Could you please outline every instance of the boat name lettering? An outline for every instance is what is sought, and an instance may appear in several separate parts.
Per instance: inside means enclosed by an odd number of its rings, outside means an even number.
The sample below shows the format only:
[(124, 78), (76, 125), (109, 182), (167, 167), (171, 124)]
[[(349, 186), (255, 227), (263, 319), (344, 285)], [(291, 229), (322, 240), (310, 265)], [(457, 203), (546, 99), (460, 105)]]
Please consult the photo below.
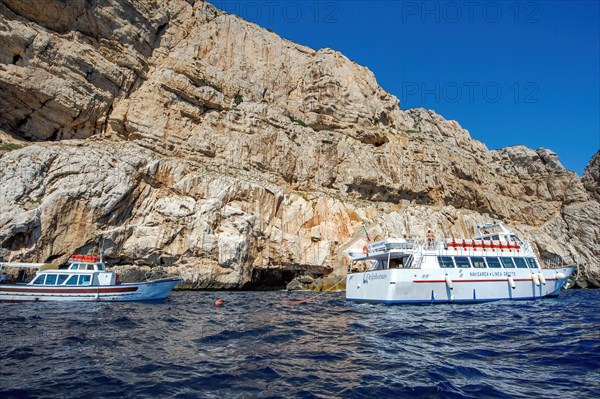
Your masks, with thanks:
[(499, 277), (516, 276), (516, 272), (510, 271), (496, 271), (492, 272), (488, 271), (480, 271), (476, 272), (470, 272), (470, 277)]
[(367, 279), (368, 281), (379, 280), (387, 279), (387, 274), (383, 273), (373, 273), (367, 275)]

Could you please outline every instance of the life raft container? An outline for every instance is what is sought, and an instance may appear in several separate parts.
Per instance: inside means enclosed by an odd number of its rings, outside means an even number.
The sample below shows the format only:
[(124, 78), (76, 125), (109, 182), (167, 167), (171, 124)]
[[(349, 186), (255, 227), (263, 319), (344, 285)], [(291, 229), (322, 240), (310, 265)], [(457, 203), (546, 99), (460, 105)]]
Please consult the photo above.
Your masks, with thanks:
[(84, 255), (74, 254), (69, 258), (69, 262), (76, 262), (93, 263), (101, 261), (99, 256), (89, 255)]

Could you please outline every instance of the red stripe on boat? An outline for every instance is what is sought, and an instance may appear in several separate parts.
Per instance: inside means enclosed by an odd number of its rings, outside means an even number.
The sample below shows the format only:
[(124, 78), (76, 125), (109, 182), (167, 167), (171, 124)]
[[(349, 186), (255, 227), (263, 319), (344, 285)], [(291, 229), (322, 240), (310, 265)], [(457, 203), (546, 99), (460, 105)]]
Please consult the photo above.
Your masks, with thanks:
[[(508, 281), (507, 277), (502, 279), (480, 279), (476, 280), (470, 279), (469, 280), (465, 279), (458, 280), (456, 279), (452, 279), (453, 282), (506, 282)], [(413, 280), (412, 283), (445, 283), (447, 280)], [(532, 281), (532, 278), (513, 278), (514, 281)], [(551, 281), (556, 280), (555, 278), (546, 278), (546, 281)]]

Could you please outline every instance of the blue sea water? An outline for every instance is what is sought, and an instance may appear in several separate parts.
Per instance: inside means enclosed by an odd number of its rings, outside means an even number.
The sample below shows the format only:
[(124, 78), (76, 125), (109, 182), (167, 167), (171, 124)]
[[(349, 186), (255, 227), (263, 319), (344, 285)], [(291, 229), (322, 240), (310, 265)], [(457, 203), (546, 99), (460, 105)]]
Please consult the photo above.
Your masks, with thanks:
[[(167, 300), (153, 303), (48, 303), (0, 304), (0, 398), (55, 397), (95, 397), (252, 398), (256, 397), (351, 398), (415, 397), (434, 398), (599, 398), (600, 392), (600, 290), (565, 291), (560, 298), (525, 302), (501, 302), (467, 305), (413, 305), (391, 306), (345, 302), (343, 293), (328, 293), (298, 306), (289, 303), (311, 295), (300, 292), (173, 292)], [(212, 305), (218, 297), (225, 303), (219, 308)]]

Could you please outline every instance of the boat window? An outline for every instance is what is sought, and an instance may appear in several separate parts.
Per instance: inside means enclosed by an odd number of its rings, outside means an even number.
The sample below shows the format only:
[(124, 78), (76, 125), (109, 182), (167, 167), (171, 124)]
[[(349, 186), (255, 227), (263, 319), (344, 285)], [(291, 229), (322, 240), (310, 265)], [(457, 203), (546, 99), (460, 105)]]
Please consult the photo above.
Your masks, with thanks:
[(58, 285), (62, 285), (67, 279), (70, 276), (66, 274), (61, 274), (59, 275), (58, 276), (57, 283)]
[(390, 263), (389, 268), (410, 268), (412, 261), (412, 257), (413, 256), (409, 255), (408, 256), (404, 256), (399, 258), (394, 258), (390, 259)]
[(538, 264), (535, 258), (527, 258), (526, 260), (530, 268), (539, 268)]
[(486, 268), (486, 265), (483, 257), (472, 257), (471, 260), (472, 264), (474, 268)]
[(89, 275), (82, 275), (80, 276), (79, 277), (79, 285), (90, 285), (91, 281), (91, 276)]
[(68, 270), (77, 270), (77, 264), (71, 264)]
[(76, 269), (81, 270), (86, 270), (86, 265), (84, 264), (78, 264), (78, 268)]
[(78, 277), (77, 275), (73, 275), (71, 276), (70, 276), (68, 280), (67, 280), (65, 285), (77, 285), (77, 281)]
[(515, 268), (515, 266), (513, 262), (512, 262), (510, 258), (506, 258), (502, 257), (500, 259), (502, 263), (505, 268)]
[(496, 241), (500, 239), (499, 236), (500, 235), (493, 235), (491, 238), (491, 239)]
[(489, 268), (501, 268), (502, 266), (500, 260), (496, 257), (490, 257), (486, 258), (487, 263)]
[(104, 265), (105, 264), (100, 263), (98, 264), (97, 265), (97, 270), (102, 271), (104, 271), (105, 270)]
[(57, 276), (56, 274), (47, 274), (46, 276), (45, 285), (54, 285), (56, 284), (56, 280)]
[(517, 267), (518, 268), (528, 268), (528, 266), (524, 258), (515, 257), (513, 260)]
[(469, 259), (468, 257), (454, 257), (455, 262), (457, 267), (460, 268), (470, 268), (470, 264)]
[(522, 241), (515, 235), (511, 235), (510, 237), (512, 242), (513, 241), (514, 241), (518, 243), (522, 243)]
[(94, 265), (92, 264), (88, 264), (87, 266), (87, 270), (93, 271), (94, 269)]
[(39, 275), (33, 282), (33, 284), (40, 285), (44, 284), (44, 280), (46, 276), (47, 275)]
[(380, 261), (375, 261), (371, 263), (370, 267), (368, 267), (367, 271), (380, 270), (384, 267), (382, 267), (382, 262)]
[(454, 264), (452, 260), (452, 257), (448, 256), (438, 256), (438, 260), (440, 267), (445, 268), (454, 268)]

